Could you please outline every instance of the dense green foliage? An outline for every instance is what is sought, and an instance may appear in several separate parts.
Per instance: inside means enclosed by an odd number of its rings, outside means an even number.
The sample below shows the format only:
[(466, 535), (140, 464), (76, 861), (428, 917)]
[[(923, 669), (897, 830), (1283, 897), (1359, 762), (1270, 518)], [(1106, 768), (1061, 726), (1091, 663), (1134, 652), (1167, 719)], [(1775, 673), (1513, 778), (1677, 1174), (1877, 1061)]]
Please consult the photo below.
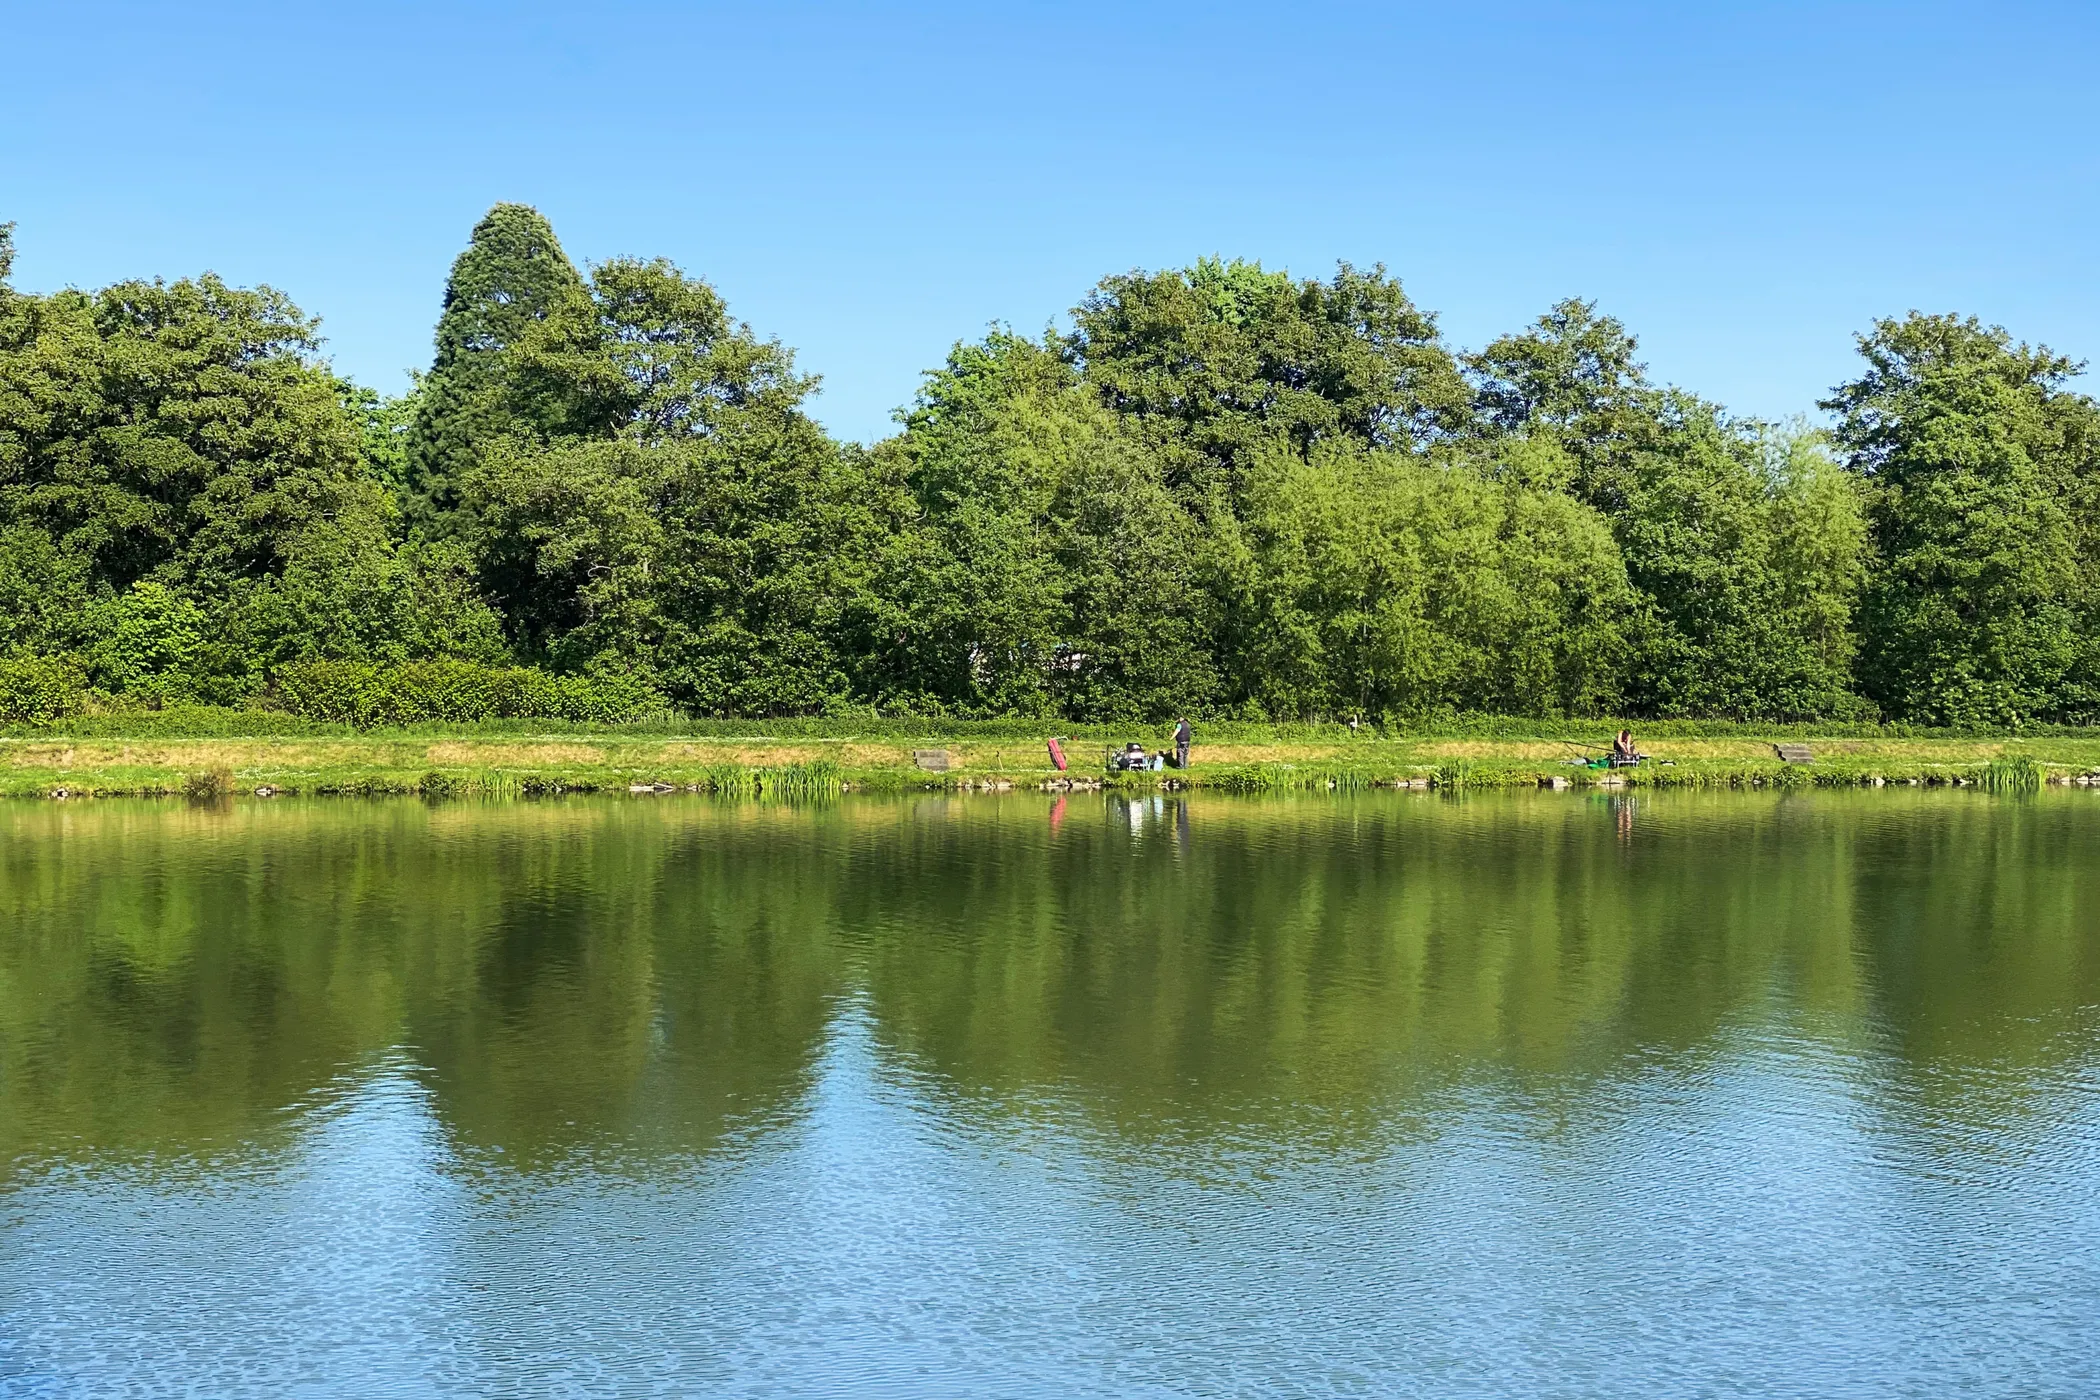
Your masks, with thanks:
[(1250, 710), (1277, 715), (1418, 713), (1437, 708), (1524, 714), (1594, 713), (1612, 703), (1632, 599), (1611, 535), (1594, 513), (1560, 494), (1466, 468), (1427, 464), (1406, 453), (1321, 445), (1305, 456), (1282, 445), (1268, 449), (1249, 470), (1239, 511), (1218, 520), (1213, 566), (1225, 616), (1219, 633), (1234, 695)]
[(43, 657), (30, 654), (0, 658), (0, 723), (41, 725), (69, 717), (79, 710), (84, 681), (77, 667), (64, 658)]
[(804, 409), (814, 385), (784, 347), (732, 319), (716, 291), (662, 260), (616, 259), (579, 271), (536, 210), (500, 204), (476, 227), (447, 284), (430, 371), (392, 400), (337, 378), (317, 355), (317, 326), (280, 293), (201, 278), (34, 296), (8, 287), (12, 229), (0, 235), (0, 719), (20, 723), (95, 708), (234, 704), (365, 724), (452, 718), (909, 713), (1070, 719), (1413, 717), (1481, 712), (2035, 725), (2100, 721), (2100, 408), (2067, 386), (2080, 366), (1971, 320), (1913, 314), (1863, 336), (1864, 372), (1826, 400), (1834, 431), (1748, 421), (1646, 376), (1626, 328), (1576, 300), (1472, 354), (1455, 350), (1382, 267), (1307, 281), (1238, 261), (1107, 277), (1075, 308), (1071, 331), (1032, 339), (1000, 329), (953, 349), (882, 444), (835, 443)]
[(33, 297), (0, 288), (0, 648), (9, 653), (76, 656), (93, 687), (151, 702), (241, 699), (266, 687), (275, 666), (305, 657), (353, 654), (383, 661), (448, 655), (497, 660), (504, 654), (499, 620), (478, 595), (467, 556), (401, 537), (395, 504), (365, 463), (353, 394), (314, 359), (314, 325), (276, 291), (234, 289), (209, 274), (193, 281), (124, 283), (96, 292)]
[(1917, 317), (1881, 323), (1860, 343), (1869, 369), (1825, 404), (1841, 415), (1840, 435), (1859, 471), (1872, 483), (1871, 521), (1879, 564), (1864, 600), (1862, 680), (1866, 693), (1886, 707), (1933, 722), (2014, 724), (2031, 717), (2094, 722), (2100, 715), (2100, 458), (2100, 408), (2062, 386), (2078, 366), (2046, 350), (2013, 345), (2004, 332), (1955, 317)]

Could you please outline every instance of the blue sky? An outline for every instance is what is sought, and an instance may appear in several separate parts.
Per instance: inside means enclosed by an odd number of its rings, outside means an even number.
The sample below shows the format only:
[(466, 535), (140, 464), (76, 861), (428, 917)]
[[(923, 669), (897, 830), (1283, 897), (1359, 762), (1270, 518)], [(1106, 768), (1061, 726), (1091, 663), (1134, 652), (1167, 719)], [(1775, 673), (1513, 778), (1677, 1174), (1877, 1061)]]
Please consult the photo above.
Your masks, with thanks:
[(279, 286), (320, 317), (338, 369), (391, 392), (426, 361), (445, 272), (480, 212), (499, 199), (539, 205), (579, 263), (618, 254), (664, 255), (712, 281), (755, 329), (782, 338), (825, 383), (815, 411), (837, 433), (871, 440), (955, 341), (1001, 321), (1032, 331), (1061, 316), (1103, 274), (1224, 254), (1324, 277), (1338, 260), (1386, 264), (1461, 346), (1522, 325), (1563, 295), (1591, 297), (1635, 330), (1653, 372), (1751, 415), (1800, 413), (1853, 366), (1852, 337), (1875, 317), (1914, 308), (1968, 312), (2079, 357), (2100, 357), (2100, 5), (1099, 5), (649, 4), (113, 6), (0, 3), (10, 53), (0, 91), (0, 220), (18, 221), (16, 285), (32, 290), (201, 271)]

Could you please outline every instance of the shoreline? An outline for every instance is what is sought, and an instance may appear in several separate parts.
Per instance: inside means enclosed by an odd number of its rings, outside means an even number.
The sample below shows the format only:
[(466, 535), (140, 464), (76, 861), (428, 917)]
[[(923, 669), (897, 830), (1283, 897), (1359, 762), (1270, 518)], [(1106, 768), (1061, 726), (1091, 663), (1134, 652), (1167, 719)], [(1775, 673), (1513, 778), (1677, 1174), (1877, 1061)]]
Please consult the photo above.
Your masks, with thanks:
[[(1332, 738), (1232, 737), (1196, 745), (1191, 770), (1106, 775), (1097, 738), (1068, 739), (1069, 773), (1054, 770), (1042, 743), (1011, 735), (717, 736), (606, 732), (188, 737), (0, 737), (0, 796), (19, 798), (424, 794), (428, 796), (687, 791), (790, 797), (844, 792), (1089, 790), (1266, 792), (1404, 788), (1442, 790), (1535, 787), (1582, 789), (1933, 786), (2100, 785), (2100, 732), (2078, 737), (1817, 737), (1775, 727), (1774, 738), (1657, 735), (1640, 741), (1649, 761), (1628, 770), (1592, 770), (1571, 762), (1580, 746), (1565, 738), (1423, 733)], [(1813, 762), (1783, 763), (1773, 746), (1781, 741), (1809, 744)], [(914, 765), (914, 752), (933, 749), (947, 753), (947, 771), (926, 771)]]

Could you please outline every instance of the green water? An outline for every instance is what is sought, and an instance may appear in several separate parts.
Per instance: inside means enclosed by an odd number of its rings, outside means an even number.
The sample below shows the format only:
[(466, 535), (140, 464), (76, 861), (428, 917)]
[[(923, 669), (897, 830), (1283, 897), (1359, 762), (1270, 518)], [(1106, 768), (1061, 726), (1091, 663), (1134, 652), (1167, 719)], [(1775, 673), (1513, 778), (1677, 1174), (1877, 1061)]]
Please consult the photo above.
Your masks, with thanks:
[(1764, 795), (1121, 799), (850, 799), (812, 809), (692, 798), (475, 803), (20, 804), (0, 808), (0, 1396), (898, 1395), (2094, 1396), (2100, 1383), (2100, 794), (1808, 793)]

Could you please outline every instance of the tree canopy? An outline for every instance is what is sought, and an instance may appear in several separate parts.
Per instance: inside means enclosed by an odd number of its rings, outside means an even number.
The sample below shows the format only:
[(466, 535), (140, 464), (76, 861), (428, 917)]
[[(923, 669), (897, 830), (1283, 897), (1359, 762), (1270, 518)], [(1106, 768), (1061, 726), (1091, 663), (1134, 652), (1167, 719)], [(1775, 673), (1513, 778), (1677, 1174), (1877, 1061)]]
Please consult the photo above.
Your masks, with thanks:
[(2100, 528), (2100, 415), (2091, 399), (2065, 389), (2080, 366), (2044, 348), (2015, 344), (2005, 332), (1964, 317), (1915, 315), (1880, 322), (1859, 341), (1867, 369), (1823, 404), (1839, 416), (1838, 435), (1853, 470), (1869, 485), (1877, 566), (1863, 606), (1861, 682), (1866, 694), (1893, 713), (1934, 722), (2007, 724), (2031, 717), (2088, 722), (2100, 717), (2100, 658), (2095, 652), (2096, 528)]
[(1592, 303), (1571, 299), (1475, 352), (1455, 348), (1382, 266), (1310, 280), (1235, 259), (1109, 276), (1077, 301), (1067, 329), (958, 342), (880, 444), (835, 442), (807, 410), (816, 385), (787, 348), (736, 320), (715, 288), (662, 259), (614, 258), (578, 268), (537, 210), (502, 203), (476, 224), (447, 281), (428, 370), (394, 398), (339, 378), (322, 357), (318, 324), (280, 292), (203, 275), (37, 295), (12, 288), (13, 226), (0, 225), (0, 658), (51, 658), (116, 704), (271, 704), (294, 667), (304, 688), (384, 662), (526, 667), (696, 714), (788, 714), (865, 707), (934, 714), (1090, 718), (1412, 716), (1443, 712), (1882, 718), (1969, 725), (2100, 719), (2100, 409), (2072, 386), (2082, 366), (1968, 317), (1908, 314), (1861, 336), (1862, 371), (1822, 403), (1835, 427), (1757, 422), (1648, 376), (1634, 335)]

